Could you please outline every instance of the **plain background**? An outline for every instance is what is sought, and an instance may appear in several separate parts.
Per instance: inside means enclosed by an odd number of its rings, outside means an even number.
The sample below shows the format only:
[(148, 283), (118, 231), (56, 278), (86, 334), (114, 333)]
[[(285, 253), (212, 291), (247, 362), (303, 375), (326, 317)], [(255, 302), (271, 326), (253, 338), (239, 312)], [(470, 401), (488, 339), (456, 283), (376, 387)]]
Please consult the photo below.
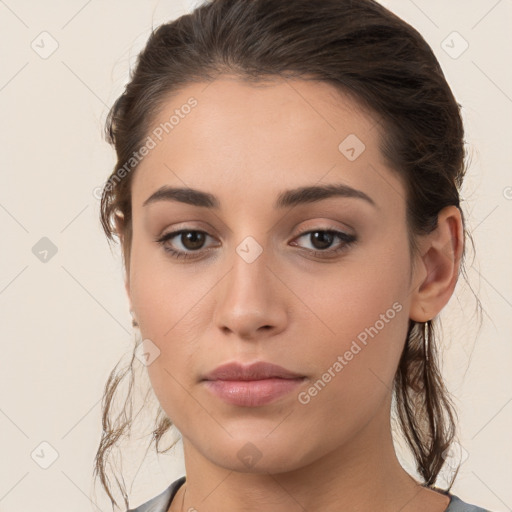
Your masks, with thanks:
[[(108, 110), (124, 87), (130, 67), (153, 27), (189, 11), (195, 4), (182, 0), (80, 0), (58, 1), (0, 0), (0, 130), (1, 150), (0, 221), (1, 228), (0, 305), (2, 340), (0, 363), (0, 510), (4, 512), (27, 510), (72, 510), (76, 512), (111, 509), (99, 486), (93, 493), (92, 466), (101, 431), (100, 409), (103, 387), (110, 370), (134, 342), (119, 253), (111, 253), (99, 225), (97, 192), (115, 165), (114, 153), (101, 134)], [(432, 47), (463, 110), (471, 162), (463, 192), (465, 213), (476, 244), (476, 258), (468, 250), (468, 277), (485, 310), (481, 330), (475, 316), (475, 299), (463, 279), (441, 317), (444, 329), (443, 370), (459, 411), (461, 470), (452, 491), (466, 501), (497, 511), (512, 510), (512, 436), (512, 388), (509, 370), (512, 363), (512, 272), (511, 268), (512, 172), (511, 131), (512, 98), (511, 39), (512, 0), (385, 0), (384, 4), (420, 31)], [(126, 466), (127, 476), (138, 474), (131, 488), (132, 507), (162, 491), (173, 480), (184, 473), (179, 444), (176, 454)], [(38, 251), (49, 244), (47, 237), (58, 251), (41, 262)], [(47, 469), (43, 469), (54, 453), (59, 455)], [(59, 47), (48, 57), (53, 44)]]

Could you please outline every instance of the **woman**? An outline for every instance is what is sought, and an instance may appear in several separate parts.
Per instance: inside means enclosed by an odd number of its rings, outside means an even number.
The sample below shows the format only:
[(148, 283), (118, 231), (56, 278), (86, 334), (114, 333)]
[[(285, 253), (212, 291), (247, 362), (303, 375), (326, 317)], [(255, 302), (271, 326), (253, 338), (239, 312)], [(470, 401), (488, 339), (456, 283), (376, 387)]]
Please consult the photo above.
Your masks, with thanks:
[[(154, 31), (139, 58), (131, 80), (109, 114), (106, 131), (119, 159), (102, 193), (102, 222), (107, 236), (121, 241), (126, 271), (126, 289), (143, 344), (141, 357), (161, 408), (155, 420), (155, 445), (173, 425), (182, 434), (186, 474), (136, 511), (312, 511), (357, 510), (450, 512), (483, 510), (434, 485), (455, 437), (455, 414), (441, 377), (436, 357), (435, 320), (452, 295), (463, 264), (466, 233), (459, 193), (464, 174), (463, 128), (459, 107), (428, 44), (413, 28), (373, 0), (215, 0)], [(112, 405), (122, 377), (114, 369), (106, 385), (103, 437), (97, 455), (95, 468), (114, 505), (106, 469), (108, 452), (130, 431), (132, 413), (113, 423)], [(403, 470), (394, 450), (391, 420), (395, 416), (415, 459), (420, 482)], [(132, 379), (138, 345), (128, 368)]]

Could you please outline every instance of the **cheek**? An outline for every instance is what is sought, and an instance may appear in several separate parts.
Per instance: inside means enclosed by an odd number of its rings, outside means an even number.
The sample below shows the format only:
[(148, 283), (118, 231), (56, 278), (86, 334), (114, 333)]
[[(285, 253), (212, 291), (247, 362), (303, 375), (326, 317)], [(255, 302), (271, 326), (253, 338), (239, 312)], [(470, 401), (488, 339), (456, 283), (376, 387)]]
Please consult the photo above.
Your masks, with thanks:
[(176, 265), (166, 258), (162, 248), (157, 248), (156, 244), (140, 236), (140, 238), (134, 237), (134, 242), (132, 248), (130, 282), (130, 294), (133, 307), (136, 312), (141, 332), (146, 337), (163, 341), (168, 337), (175, 335), (176, 331), (182, 328), (182, 323), (188, 321), (187, 315), (199, 298), (203, 284), (194, 280), (192, 266)]
[(358, 409), (363, 415), (365, 407), (371, 408), (391, 391), (393, 381), (405, 340), (408, 326), (408, 260), (406, 250), (393, 252), (383, 247), (378, 253), (380, 257), (362, 259), (356, 263), (348, 262), (333, 274), (321, 278), (317, 275), (298, 280), (293, 285), (297, 295), (304, 298), (308, 308), (304, 310), (301, 334), (303, 339), (317, 342), (302, 345), (301, 360), (312, 361), (312, 368), (317, 369), (319, 381), (303, 400), (322, 395), (318, 402), (326, 401), (334, 405), (332, 412)]
[[(142, 339), (149, 340), (159, 355), (147, 368), (152, 387), (162, 407), (171, 420), (180, 428), (181, 422), (200, 414), (200, 409), (194, 410), (195, 402), (190, 400), (190, 391), (199, 379), (198, 370), (204, 369), (204, 360), (209, 361), (209, 354), (205, 354), (204, 337), (201, 337), (211, 316), (210, 310), (206, 311), (209, 296), (219, 278), (212, 273), (206, 278), (198, 278), (193, 265), (174, 265), (148, 244), (134, 244), (131, 257), (130, 294), (133, 307), (136, 313)], [(203, 361), (203, 365), (200, 369), (197, 361)], [(187, 411), (187, 415), (179, 414), (180, 411)]]
[(197, 416), (201, 411), (192, 411), (195, 404), (190, 398), (191, 396), (187, 389), (190, 389), (191, 384), (186, 381), (186, 372), (177, 370), (170, 362), (174, 353), (168, 350), (166, 354), (161, 354), (152, 364), (147, 367), (148, 375), (154, 392), (162, 408), (170, 420), (181, 430), (184, 427), (182, 422), (191, 417)]

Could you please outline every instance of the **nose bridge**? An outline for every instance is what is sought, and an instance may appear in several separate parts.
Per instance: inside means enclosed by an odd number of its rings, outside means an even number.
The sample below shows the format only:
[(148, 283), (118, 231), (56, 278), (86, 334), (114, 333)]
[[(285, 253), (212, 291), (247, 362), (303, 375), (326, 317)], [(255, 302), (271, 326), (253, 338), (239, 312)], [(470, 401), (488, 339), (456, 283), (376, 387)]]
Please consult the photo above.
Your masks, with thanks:
[(251, 236), (247, 236), (235, 247), (230, 260), (230, 270), (226, 276), (216, 306), (215, 320), (219, 328), (231, 330), (241, 336), (249, 336), (260, 328), (277, 327), (283, 319), (283, 308), (279, 306), (279, 300), (276, 279), (271, 269), (273, 258), (267, 243), (261, 243)]
[(249, 307), (258, 308), (270, 301), (270, 296), (267, 296), (271, 291), (268, 280), (269, 271), (267, 267), (271, 258), (269, 253), (268, 244), (258, 242), (253, 236), (247, 236), (235, 247), (235, 251), (232, 258), (232, 268), (228, 281), (228, 287), (226, 299), (229, 299), (234, 302), (233, 306), (237, 306), (237, 301), (239, 301), (238, 307)]

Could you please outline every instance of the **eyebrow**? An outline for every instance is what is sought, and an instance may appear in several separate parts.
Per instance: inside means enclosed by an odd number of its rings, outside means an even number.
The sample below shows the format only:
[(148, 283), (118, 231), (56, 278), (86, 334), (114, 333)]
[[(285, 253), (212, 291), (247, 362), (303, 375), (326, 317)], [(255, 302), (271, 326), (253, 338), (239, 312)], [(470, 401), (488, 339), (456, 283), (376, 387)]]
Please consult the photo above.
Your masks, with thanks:
[[(299, 187), (294, 189), (281, 192), (278, 196), (274, 205), (274, 209), (281, 209), (307, 203), (315, 202), (333, 197), (342, 197), (362, 199), (377, 208), (377, 206), (373, 199), (363, 192), (344, 184), (327, 184), (329, 185)], [(220, 201), (215, 195), (195, 189), (184, 187), (180, 187), (162, 186), (144, 201), (143, 206), (160, 201), (174, 201), (196, 206), (220, 210)]]

